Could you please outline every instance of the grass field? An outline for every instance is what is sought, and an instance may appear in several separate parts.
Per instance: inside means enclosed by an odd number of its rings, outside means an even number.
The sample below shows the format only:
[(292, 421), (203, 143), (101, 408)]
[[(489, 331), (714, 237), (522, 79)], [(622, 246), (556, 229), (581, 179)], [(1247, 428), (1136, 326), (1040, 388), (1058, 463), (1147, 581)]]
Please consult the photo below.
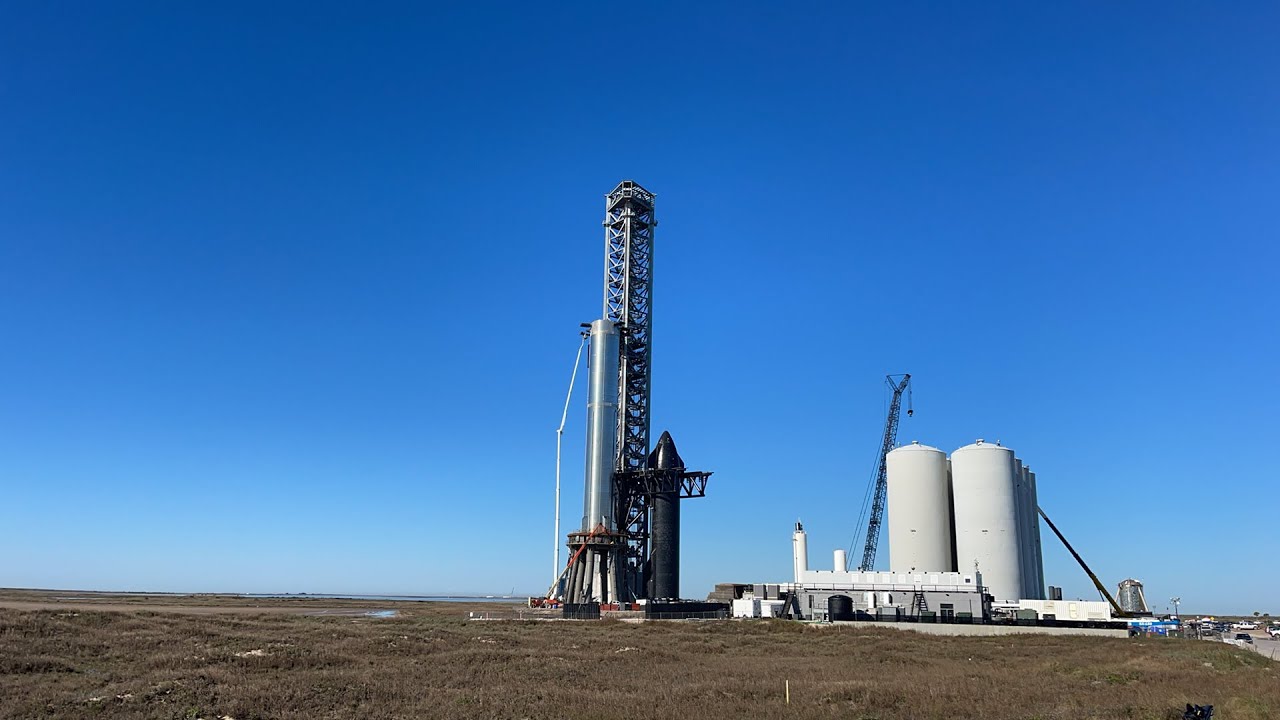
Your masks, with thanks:
[[(600, 718), (980, 718), (984, 719), (1179, 718), (1185, 702), (1214, 704), (1222, 720), (1280, 718), (1280, 665), (1252, 652), (1203, 641), (1036, 636), (940, 637), (870, 627), (819, 628), (781, 621), (624, 623), (616, 622), (467, 621), (468, 612), (495, 608), (447, 603), (375, 603), (401, 612), (395, 618), (304, 614), (319, 608), (361, 609), (357, 601), (283, 600), (248, 609), (240, 599), (200, 598), (158, 601), (114, 604), (109, 612), (73, 604), (37, 610), (0, 607), (0, 718)], [(218, 611), (186, 612), (197, 605)]]

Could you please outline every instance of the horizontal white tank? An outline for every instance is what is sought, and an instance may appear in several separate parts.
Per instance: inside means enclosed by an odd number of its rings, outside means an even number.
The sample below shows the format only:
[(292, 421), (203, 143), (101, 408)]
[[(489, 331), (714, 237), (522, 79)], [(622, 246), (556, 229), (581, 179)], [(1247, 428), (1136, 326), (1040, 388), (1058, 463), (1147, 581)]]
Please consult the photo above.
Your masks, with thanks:
[(940, 450), (914, 442), (889, 452), (886, 457), (890, 572), (955, 572), (952, 542), (951, 499), (946, 455)]
[(979, 440), (952, 453), (951, 460), (957, 570), (963, 572), (979, 571), (989, 592), (997, 601), (1015, 601), (1020, 599), (1023, 587), (1021, 548), (1018, 527), (1018, 503), (1013, 450)]

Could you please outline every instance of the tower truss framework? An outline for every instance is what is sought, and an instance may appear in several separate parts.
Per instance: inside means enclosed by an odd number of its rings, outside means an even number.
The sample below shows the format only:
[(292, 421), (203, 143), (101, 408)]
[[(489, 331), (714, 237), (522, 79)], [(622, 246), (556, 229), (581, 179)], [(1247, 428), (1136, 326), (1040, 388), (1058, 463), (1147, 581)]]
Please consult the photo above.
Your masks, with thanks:
[(616, 324), (620, 332), (620, 408), (618, 453), (615, 465), (615, 495), (620, 529), (627, 539), (624, 562), (625, 584), (634, 596), (643, 597), (649, 556), (649, 495), (634, 473), (645, 468), (650, 450), (651, 322), (653, 280), (652, 276), (655, 218), (654, 195), (633, 181), (623, 181), (606, 196), (605, 233), (605, 277), (604, 316)]

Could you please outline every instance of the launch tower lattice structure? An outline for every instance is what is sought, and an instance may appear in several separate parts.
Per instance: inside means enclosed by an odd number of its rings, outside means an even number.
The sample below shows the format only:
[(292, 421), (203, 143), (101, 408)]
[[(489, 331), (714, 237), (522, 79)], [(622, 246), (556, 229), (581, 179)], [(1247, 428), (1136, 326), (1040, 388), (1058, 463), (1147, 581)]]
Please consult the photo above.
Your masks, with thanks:
[(615, 466), (615, 498), (619, 506), (615, 515), (627, 540), (623, 561), (624, 583), (635, 595), (643, 597), (649, 554), (649, 495), (626, 473), (645, 469), (650, 451), (651, 318), (653, 278), (652, 267), (655, 228), (654, 195), (635, 182), (627, 180), (622, 182), (606, 196), (604, 317), (617, 325), (620, 333), (620, 417), (618, 456)]
[(623, 398), (619, 469), (644, 468), (650, 449), (650, 386), (653, 231), (656, 226), (653, 194), (632, 181), (622, 181), (606, 198), (605, 237), (606, 243), (604, 317), (616, 324), (622, 334), (620, 366)]

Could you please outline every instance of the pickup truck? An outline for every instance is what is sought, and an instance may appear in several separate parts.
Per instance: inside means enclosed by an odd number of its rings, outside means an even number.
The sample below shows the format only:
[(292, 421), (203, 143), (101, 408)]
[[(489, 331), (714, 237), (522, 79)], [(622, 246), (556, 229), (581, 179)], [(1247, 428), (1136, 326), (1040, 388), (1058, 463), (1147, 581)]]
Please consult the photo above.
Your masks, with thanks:
[(1267, 632), (1271, 638), (1276, 639), (1280, 639), (1280, 626), (1272, 626), (1267, 628)]

